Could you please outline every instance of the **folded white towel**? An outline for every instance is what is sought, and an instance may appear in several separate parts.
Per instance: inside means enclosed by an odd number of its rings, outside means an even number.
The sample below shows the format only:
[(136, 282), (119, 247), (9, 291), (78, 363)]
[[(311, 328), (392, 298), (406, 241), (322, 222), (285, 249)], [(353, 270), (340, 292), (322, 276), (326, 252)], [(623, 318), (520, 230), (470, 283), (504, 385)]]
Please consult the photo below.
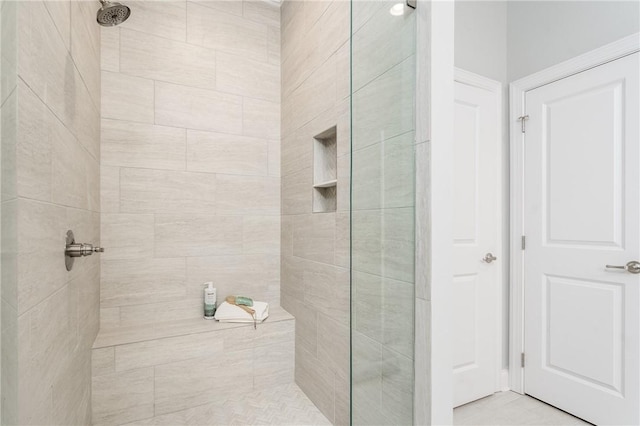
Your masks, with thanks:
[[(216, 311), (214, 318), (221, 322), (242, 322), (253, 323), (254, 319), (251, 314), (250, 314), (238, 306), (230, 304), (225, 301), (220, 304)], [(255, 310), (255, 322), (263, 322), (269, 315), (269, 305), (265, 302), (254, 301), (251, 308)]]

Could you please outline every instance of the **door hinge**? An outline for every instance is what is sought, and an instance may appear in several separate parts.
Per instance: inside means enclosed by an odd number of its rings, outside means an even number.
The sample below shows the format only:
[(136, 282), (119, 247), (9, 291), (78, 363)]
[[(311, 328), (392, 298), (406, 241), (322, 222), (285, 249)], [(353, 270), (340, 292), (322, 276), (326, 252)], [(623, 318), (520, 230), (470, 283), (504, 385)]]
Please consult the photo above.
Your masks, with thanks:
[(524, 115), (517, 118), (520, 120), (521, 124), (521, 132), (524, 133), (526, 132), (526, 120), (530, 119), (529, 118), (529, 115)]
[(527, 237), (523, 236), (521, 238), (521, 249), (524, 250), (525, 250), (526, 246), (526, 238)]
[(521, 353), (521, 367), (524, 368), (525, 366), (525, 353), (523, 353), (525, 352)]

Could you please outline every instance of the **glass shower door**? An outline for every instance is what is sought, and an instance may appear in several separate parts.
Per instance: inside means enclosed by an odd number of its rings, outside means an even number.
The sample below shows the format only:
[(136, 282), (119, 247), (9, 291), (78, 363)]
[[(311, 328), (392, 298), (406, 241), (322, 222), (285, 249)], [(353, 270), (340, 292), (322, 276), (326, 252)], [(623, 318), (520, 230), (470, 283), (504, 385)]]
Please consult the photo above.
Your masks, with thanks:
[(415, 113), (415, 12), (401, 1), (368, 1), (352, 0), (351, 45), (351, 104), (352, 130), (351, 147), (351, 414), (353, 425), (408, 425), (413, 423), (414, 357), (414, 256), (415, 142), (414, 133)]

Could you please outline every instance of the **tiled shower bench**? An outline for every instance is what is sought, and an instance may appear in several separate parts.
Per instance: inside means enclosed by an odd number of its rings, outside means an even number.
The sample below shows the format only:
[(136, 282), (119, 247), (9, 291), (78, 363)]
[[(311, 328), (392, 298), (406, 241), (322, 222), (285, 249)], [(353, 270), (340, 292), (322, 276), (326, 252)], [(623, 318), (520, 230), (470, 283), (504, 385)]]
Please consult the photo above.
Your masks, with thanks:
[(92, 399), (94, 424), (122, 424), (200, 406), (221, 398), (236, 398), (275, 386), (294, 383), (294, 352), (295, 318), (280, 307), (270, 307), (270, 317), (254, 329), (253, 324), (235, 324), (197, 319), (100, 330), (92, 349)]

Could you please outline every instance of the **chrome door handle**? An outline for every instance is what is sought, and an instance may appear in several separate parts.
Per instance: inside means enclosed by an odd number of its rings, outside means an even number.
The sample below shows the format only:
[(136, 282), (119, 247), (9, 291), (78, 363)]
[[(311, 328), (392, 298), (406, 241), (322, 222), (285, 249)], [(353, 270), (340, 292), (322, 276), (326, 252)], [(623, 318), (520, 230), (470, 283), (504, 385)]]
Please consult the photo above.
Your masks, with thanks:
[(633, 274), (640, 274), (640, 262), (636, 261), (631, 261), (627, 263), (628, 264), (622, 266), (618, 265), (606, 265), (604, 266), (608, 269), (621, 269)]
[(492, 254), (490, 252), (485, 255), (485, 257), (481, 260), (486, 263), (491, 263), (496, 260), (497, 260), (497, 257)]

